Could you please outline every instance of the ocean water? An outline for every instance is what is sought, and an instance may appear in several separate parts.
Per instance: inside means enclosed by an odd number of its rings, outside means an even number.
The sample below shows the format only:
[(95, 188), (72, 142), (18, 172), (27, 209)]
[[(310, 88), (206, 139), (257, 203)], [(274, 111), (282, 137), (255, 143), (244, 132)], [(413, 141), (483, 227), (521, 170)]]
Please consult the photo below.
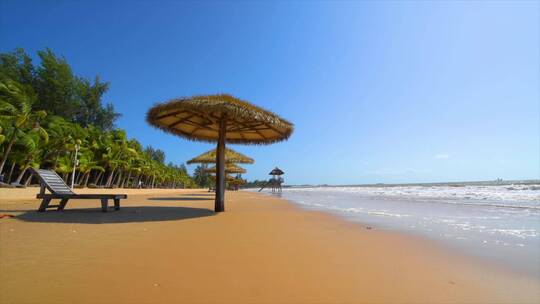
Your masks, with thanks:
[(399, 186), (312, 187), (284, 188), (282, 194), (274, 194), (306, 208), (330, 212), (351, 220), (374, 226), (378, 229), (384, 229), (411, 232), (441, 241), (468, 254), (487, 258), (504, 264), (525, 273), (540, 277), (540, 184), (526, 185), (469, 185), (457, 187), (453, 185)]

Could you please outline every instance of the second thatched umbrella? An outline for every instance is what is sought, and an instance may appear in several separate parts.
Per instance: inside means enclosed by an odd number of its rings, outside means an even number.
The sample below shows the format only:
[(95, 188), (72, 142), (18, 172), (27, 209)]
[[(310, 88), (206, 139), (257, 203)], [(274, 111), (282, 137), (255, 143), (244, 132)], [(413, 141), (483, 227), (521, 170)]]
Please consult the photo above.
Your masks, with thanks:
[[(229, 148), (225, 148), (225, 163), (236, 163), (253, 164), (254, 160), (251, 158)], [(194, 158), (187, 161), (187, 164), (202, 163), (216, 163), (217, 149), (213, 149), (202, 154)]]
[(215, 211), (219, 212), (224, 211), (225, 161), (225, 146), (226, 142), (238, 144), (269, 144), (287, 139), (293, 133), (293, 125), (271, 112), (229, 95), (207, 95), (176, 99), (154, 106), (147, 114), (147, 121), (152, 125), (165, 131), (188, 139), (212, 142), (217, 142), (216, 167), (217, 167), (216, 184)]
[[(246, 169), (243, 168), (232, 163), (227, 163), (225, 166), (225, 173), (246, 173)], [(205, 170), (206, 172), (211, 173), (215, 173), (217, 172), (217, 168), (216, 165)]]

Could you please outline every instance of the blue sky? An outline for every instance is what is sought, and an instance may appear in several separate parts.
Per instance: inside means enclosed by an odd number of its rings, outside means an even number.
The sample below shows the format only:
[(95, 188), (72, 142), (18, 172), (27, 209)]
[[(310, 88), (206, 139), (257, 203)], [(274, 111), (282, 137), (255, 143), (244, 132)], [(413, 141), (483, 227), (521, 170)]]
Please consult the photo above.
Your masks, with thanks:
[(287, 183), (338, 184), (447, 181), (540, 178), (540, 3), (535, 1), (420, 2), (283, 2), (75, 1), (0, 1), (0, 52), (22, 47), (34, 56), (36, 51), (48, 47), (66, 58), (77, 74), (92, 78), (97, 74), (112, 85), (105, 98), (123, 115), (117, 124), (141, 142), (165, 150), (168, 160), (179, 163), (212, 148), (210, 144), (186, 141), (153, 129), (144, 122), (145, 113), (155, 103), (177, 97), (198, 94), (229, 93), (268, 109), (295, 123), (295, 131), (289, 141), (268, 146), (230, 146), (256, 159), (256, 164), (246, 166), (248, 179), (265, 179), (274, 165), (283, 168)]

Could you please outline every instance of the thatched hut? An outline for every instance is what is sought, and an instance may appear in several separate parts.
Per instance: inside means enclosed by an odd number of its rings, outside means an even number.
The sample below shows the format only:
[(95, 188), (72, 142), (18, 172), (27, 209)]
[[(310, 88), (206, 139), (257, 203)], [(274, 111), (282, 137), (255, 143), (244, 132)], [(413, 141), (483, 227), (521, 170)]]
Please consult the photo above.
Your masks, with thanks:
[(277, 167), (276, 167), (268, 174), (273, 176), (269, 180), (269, 181), (264, 184), (259, 190), (259, 192), (263, 190), (265, 188), (271, 188), (272, 192), (279, 191), (277, 192), (282, 192), (282, 184), (285, 180), (280, 176), (284, 174), (282, 170)]

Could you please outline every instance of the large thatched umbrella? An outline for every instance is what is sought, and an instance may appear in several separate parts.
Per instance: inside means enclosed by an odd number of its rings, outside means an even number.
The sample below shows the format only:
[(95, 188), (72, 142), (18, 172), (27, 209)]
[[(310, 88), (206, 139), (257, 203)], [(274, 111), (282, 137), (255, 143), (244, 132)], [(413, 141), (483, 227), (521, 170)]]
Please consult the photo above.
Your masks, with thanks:
[(236, 98), (230, 95), (210, 95), (206, 96), (196, 96), (189, 98), (174, 99), (151, 108), (147, 114), (147, 121), (152, 125), (165, 131), (188, 139), (212, 142), (217, 142), (217, 153), (216, 157), (217, 173), (215, 208), (216, 213), (224, 210), (225, 143), (244, 144), (269, 144), (287, 139), (292, 134), (293, 125), (289, 122), (268, 111)]
[[(251, 158), (229, 148), (225, 148), (225, 163), (238, 163), (253, 164), (254, 160)], [(213, 149), (202, 154), (192, 159), (187, 161), (187, 164), (202, 163), (216, 163), (217, 149)]]
[[(227, 163), (225, 166), (225, 173), (246, 173), (246, 169), (243, 168), (233, 163)], [(217, 171), (217, 169), (216, 165), (205, 170), (206, 172), (211, 173), (216, 173)]]

